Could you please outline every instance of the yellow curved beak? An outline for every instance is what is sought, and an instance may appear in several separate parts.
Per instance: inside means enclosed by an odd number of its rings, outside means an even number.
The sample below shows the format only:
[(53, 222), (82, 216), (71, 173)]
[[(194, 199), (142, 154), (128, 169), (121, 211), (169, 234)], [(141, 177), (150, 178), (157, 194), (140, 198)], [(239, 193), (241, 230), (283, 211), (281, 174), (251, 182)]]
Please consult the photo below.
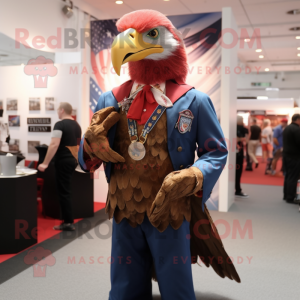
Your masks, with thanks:
[(144, 42), (143, 38), (142, 33), (139, 33), (134, 29), (131, 28), (119, 34), (115, 39), (112, 45), (111, 52), (112, 63), (116, 73), (120, 75), (121, 66), (126, 63), (130, 61), (138, 61), (143, 59), (149, 55), (155, 53), (161, 53), (165, 50), (161, 45), (157, 45), (154, 43), (148, 43)]

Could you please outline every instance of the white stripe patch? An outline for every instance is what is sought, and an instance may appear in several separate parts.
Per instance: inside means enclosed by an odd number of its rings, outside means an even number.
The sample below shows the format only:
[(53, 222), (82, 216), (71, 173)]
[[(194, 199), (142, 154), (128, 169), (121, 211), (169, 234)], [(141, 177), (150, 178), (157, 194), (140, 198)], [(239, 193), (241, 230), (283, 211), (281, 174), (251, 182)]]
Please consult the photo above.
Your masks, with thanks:
[(61, 138), (63, 133), (61, 130), (53, 130), (52, 132), (52, 136), (51, 137), (57, 138)]

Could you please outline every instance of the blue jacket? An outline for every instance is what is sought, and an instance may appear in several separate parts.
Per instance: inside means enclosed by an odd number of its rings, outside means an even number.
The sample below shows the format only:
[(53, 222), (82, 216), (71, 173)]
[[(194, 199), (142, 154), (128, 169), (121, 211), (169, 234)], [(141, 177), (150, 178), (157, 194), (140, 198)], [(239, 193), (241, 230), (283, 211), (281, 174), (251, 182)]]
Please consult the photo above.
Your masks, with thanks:
[[(212, 190), (220, 175), (226, 163), (228, 153), (225, 139), (210, 98), (205, 94), (195, 89), (191, 89), (177, 99), (172, 99), (172, 95), (167, 95), (173, 103), (173, 107), (166, 108), (167, 120), (168, 148), (169, 155), (173, 165), (174, 171), (193, 166), (199, 168), (203, 174), (204, 179), (203, 184), (203, 205), (209, 198)], [(183, 134), (179, 132), (175, 125), (179, 116), (179, 112), (188, 109), (193, 113), (194, 117), (191, 127), (191, 130)], [(95, 109), (95, 112), (106, 107), (114, 106), (117, 112), (119, 111), (118, 102), (113, 91), (109, 91), (102, 94)], [(84, 171), (88, 172), (83, 156), (83, 137), (80, 144), (78, 156), (79, 164)], [(116, 124), (108, 131), (108, 138), (110, 146), (112, 149), (116, 131)], [(106, 179), (109, 184), (113, 163), (107, 163), (105, 169)], [(197, 150), (198, 159), (195, 162), (195, 151)], [(178, 152), (178, 147), (182, 147), (182, 151)]]

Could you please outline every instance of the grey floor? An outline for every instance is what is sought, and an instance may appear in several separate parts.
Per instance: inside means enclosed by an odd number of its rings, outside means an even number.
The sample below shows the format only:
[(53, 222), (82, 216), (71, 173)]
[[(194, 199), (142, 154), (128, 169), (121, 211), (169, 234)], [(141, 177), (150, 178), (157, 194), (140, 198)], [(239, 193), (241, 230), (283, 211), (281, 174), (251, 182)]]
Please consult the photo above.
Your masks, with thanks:
[[(227, 279), (220, 279), (211, 268), (193, 266), (194, 287), (196, 292), (197, 300), (264, 300), (268, 299), (277, 300), (287, 299), (292, 300), (300, 299), (300, 233), (300, 214), (297, 205), (285, 203), (282, 199), (282, 187), (272, 186), (244, 185), (244, 190), (251, 196), (247, 199), (237, 199), (228, 213), (212, 212), (212, 216), (215, 221), (226, 223), (231, 227), (230, 234), (223, 241), (227, 251), (233, 259), (242, 281), (241, 285)], [(32, 266), (26, 268), (18, 274), (3, 282), (0, 288), (0, 299), (11, 300), (19, 299), (26, 300), (54, 299), (59, 300), (66, 299), (74, 300), (79, 299), (100, 300), (108, 299), (108, 293), (110, 289), (109, 272), (110, 265), (106, 262), (110, 255), (110, 238), (105, 238), (111, 227), (108, 220), (88, 231), (80, 237), (62, 246), (52, 253), (56, 260), (55, 265), (46, 267), (46, 277), (34, 277)], [(238, 222), (243, 229), (245, 224), (252, 224), (253, 232), (253, 238), (247, 233), (243, 239), (238, 233), (235, 239), (233, 229)], [(7, 262), (5, 271), (0, 265), (0, 272), (11, 272), (11, 268), (18, 266), (23, 263), (20, 259), (12, 263)], [(153, 300), (161, 299), (157, 284), (153, 283)], [(218, 227), (220, 235), (225, 233), (224, 226), (219, 223)], [(101, 264), (96, 261), (99, 257), (105, 263)], [(75, 264), (67, 261), (75, 257)]]

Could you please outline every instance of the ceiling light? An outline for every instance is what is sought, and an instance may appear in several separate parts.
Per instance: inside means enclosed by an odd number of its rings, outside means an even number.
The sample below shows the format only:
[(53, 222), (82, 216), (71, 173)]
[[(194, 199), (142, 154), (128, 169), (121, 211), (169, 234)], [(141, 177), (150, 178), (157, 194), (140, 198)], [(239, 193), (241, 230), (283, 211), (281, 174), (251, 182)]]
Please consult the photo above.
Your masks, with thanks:
[[(69, 1), (70, 4), (69, 5), (65, 5), (62, 9), (63, 13), (69, 18), (71, 18), (72, 17), (74, 13), (73, 10), (73, 2), (70, 0)], [(64, 0), (62, 1), (66, 2), (68, 1)]]
[(292, 14), (293, 15), (300, 14), (300, 9), (293, 9), (295, 10), (291, 10), (286, 13), (288, 14)]
[(123, 1), (115, 1), (116, 4), (123, 4)]
[(300, 40), (300, 36), (296, 36), (295, 38)]
[(269, 68), (265, 68), (265, 72), (269, 72)]
[(257, 99), (262, 100), (266, 100), (269, 98), (266, 96), (257, 96)]
[(260, 57), (261, 59), (265, 57), (263, 55), (259, 55), (259, 59)]
[(264, 90), (269, 91), (279, 91), (279, 88), (267, 88)]
[(300, 29), (300, 27), (293, 27), (288, 30), (292, 31), (299, 31)]
[(300, 57), (300, 53), (299, 53), (296, 55)]
[(257, 49), (254, 51), (258, 52), (262, 52), (262, 49)]
[(248, 42), (246, 43), (250, 42), (250, 39), (246, 38), (248, 39), (244, 39), (244, 42)]

